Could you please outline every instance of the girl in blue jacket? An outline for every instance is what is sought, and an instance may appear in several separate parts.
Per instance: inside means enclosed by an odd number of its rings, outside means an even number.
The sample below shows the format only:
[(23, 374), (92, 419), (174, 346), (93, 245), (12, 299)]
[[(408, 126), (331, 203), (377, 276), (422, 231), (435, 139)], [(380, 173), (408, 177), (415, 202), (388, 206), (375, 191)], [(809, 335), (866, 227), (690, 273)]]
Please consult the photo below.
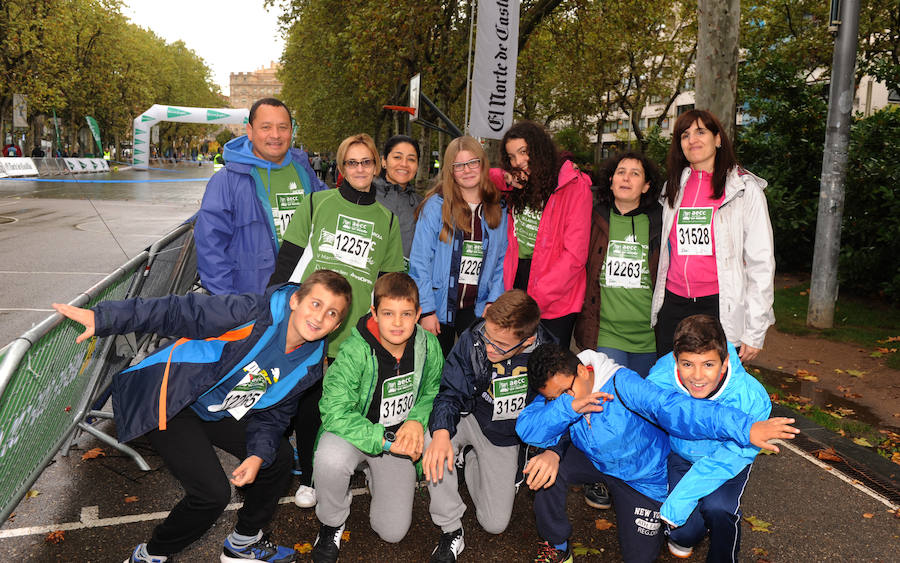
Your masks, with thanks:
[(86, 327), (76, 340), (133, 332), (182, 337), (119, 374), (113, 379), (113, 401), (118, 438), (122, 443), (145, 435), (185, 491), (185, 496), (154, 531), (149, 542), (139, 544), (125, 563), (162, 563), (206, 533), (231, 501), (231, 488), (213, 447), (218, 447), (243, 461), (232, 473), (231, 485), (246, 487), (243, 506), (238, 510), (235, 530), (225, 539), (221, 562), (251, 561), (292, 562), (297, 554), (292, 549), (275, 545), (261, 531), (271, 521), (280, 495), (291, 478), (292, 452), (284, 433), (297, 407), (299, 396), (322, 378), (326, 336), (338, 327), (348, 311), (352, 292), (346, 279), (332, 271), (318, 271), (300, 287), (291, 284), (269, 288), (265, 296), (253, 294), (210, 296), (195, 293), (147, 300), (107, 301), (90, 310), (54, 303), (56, 311)]
[(452, 140), (445, 151), (440, 182), (432, 188), (420, 209), (410, 257), (410, 274), (418, 286), (421, 298), (422, 315), (420, 321), (422, 327), (438, 336), (444, 356), (448, 355), (457, 337), (484, 313), (485, 307), (503, 293), (503, 261), (507, 245), (506, 220), (499, 191), (489, 179), (487, 157), (480, 143), (469, 135)]

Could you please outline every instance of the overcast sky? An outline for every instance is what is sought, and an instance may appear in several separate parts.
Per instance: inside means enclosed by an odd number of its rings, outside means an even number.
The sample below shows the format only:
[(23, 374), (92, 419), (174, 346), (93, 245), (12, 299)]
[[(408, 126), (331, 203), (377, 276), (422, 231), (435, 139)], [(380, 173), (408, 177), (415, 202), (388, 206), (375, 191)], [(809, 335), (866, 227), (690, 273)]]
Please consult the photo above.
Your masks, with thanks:
[(214, 79), (225, 95), (229, 95), (229, 73), (234, 72), (246, 72), (269, 66), (270, 62), (279, 60), (285, 44), (279, 32), (277, 18), (281, 14), (274, 9), (268, 11), (263, 8), (263, 0), (216, 0), (209, 2), (199, 2), (180, 0), (125, 0), (123, 14), (139, 26), (148, 28), (170, 43), (181, 39), (191, 49), (201, 57), (212, 70)]

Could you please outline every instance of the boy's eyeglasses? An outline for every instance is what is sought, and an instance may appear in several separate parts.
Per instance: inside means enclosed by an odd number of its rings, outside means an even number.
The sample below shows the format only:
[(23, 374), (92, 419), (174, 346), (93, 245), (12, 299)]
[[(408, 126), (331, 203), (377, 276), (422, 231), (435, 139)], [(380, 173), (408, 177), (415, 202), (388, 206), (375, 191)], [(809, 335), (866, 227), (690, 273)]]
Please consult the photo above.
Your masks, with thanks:
[(487, 337), (483, 326), (475, 331), (481, 339), (488, 345), (492, 347), (498, 355), (506, 355), (512, 352), (524, 344), (532, 336), (527, 336), (524, 338), (511, 348), (507, 349), (502, 348), (496, 344)]
[(467, 168), (470, 170), (476, 170), (481, 168), (482, 163), (481, 159), (476, 158), (465, 162), (456, 162), (451, 164), (452, 172), (460, 172)]
[(359, 161), (355, 160), (345, 160), (343, 163), (345, 167), (353, 169), (353, 168), (362, 167), (363, 169), (367, 169), (374, 166), (375, 161), (372, 159), (364, 159)]

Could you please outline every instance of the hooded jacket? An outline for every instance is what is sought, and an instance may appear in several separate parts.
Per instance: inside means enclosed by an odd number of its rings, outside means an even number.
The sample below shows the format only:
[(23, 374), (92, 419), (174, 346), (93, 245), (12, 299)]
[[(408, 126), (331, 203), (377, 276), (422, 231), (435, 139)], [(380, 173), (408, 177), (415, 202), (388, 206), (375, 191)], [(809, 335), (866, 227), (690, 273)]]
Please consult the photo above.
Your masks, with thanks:
[[(714, 215), (715, 254), (719, 293), (719, 318), (729, 342), (737, 345), (744, 343), (756, 348), (763, 348), (766, 331), (775, 321), (773, 309), (775, 260), (773, 233), (764, 192), (766, 181), (736, 166), (727, 174), (723, 202)], [(681, 188), (677, 194), (674, 208), (663, 202), (662, 237), (657, 278), (653, 295), (651, 321), (655, 327), (665, 296), (666, 278), (670, 260), (669, 236), (684, 194), (684, 188), (690, 176), (691, 168), (686, 166), (681, 175)]]
[(665, 390), (641, 378), (637, 373), (616, 364), (604, 354), (587, 349), (578, 356), (582, 363), (592, 368), (594, 376), (593, 392), (601, 391), (613, 394), (614, 400), (603, 403), (603, 412), (582, 415), (572, 409), (573, 396), (564, 393), (550, 402), (540, 395), (520, 413), (515, 429), (524, 442), (541, 448), (552, 448), (568, 430), (573, 445), (586, 454), (596, 469), (603, 473), (620, 479), (645, 496), (663, 503), (667, 492), (667, 457), (670, 451), (669, 434), (685, 439), (703, 436), (723, 440), (732, 440), (742, 445), (749, 445), (749, 431), (755, 420), (740, 411), (705, 401), (696, 401), (670, 390)]
[[(584, 303), (581, 313), (577, 316), (574, 331), (576, 345), (581, 349), (596, 349), (598, 341), (601, 304), (601, 289), (599, 283), (600, 273), (605, 264), (609, 240), (610, 218), (611, 209), (609, 205), (595, 203), (592, 213), (590, 239), (586, 270), (586, 289)], [(658, 201), (651, 201), (643, 205), (624, 216), (644, 214), (648, 216), (650, 225), (649, 234), (649, 257), (648, 257), (651, 287), (655, 286), (659, 254), (662, 209)], [(647, 318), (647, 328), (651, 328), (650, 322)]]
[(202, 285), (213, 294), (264, 293), (273, 270), (279, 247), (269, 197), (271, 186), (263, 182), (257, 167), (273, 170), (294, 166), (306, 194), (328, 188), (311, 170), (306, 152), (295, 148), (289, 149), (281, 163), (271, 163), (253, 154), (251, 141), (245, 135), (228, 141), (224, 148), (225, 168), (214, 174), (207, 185), (194, 228), (199, 273)]
[[(709, 439), (686, 439), (670, 436), (671, 450), (693, 465), (669, 494), (660, 511), (661, 517), (670, 524), (680, 526), (685, 523), (700, 499), (710, 494), (739, 473), (754, 460), (759, 451), (755, 446), (743, 447), (730, 441), (720, 441)], [(720, 386), (714, 394), (706, 399), (692, 399), (698, 402), (713, 402), (735, 408), (747, 414), (755, 421), (767, 419), (771, 412), (771, 402), (764, 387), (744, 369), (733, 345), (728, 344), (728, 369)], [(679, 379), (673, 352), (658, 360), (647, 379), (667, 391), (674, 391), (690, 397), (690, 393)]]
[[(382, 451), (382, 442), (385, 430), (383, 425), (371, 422), (366, 416), (371, 405), (378, 379), (379, 355), (362, 333), (372, 334), (366, 326), (371, 314), (362, 317), (342, 345), (335, 361), (329, 367), (323, 383), (323, 393), (319, 404), (322, 420), (320, 433), (327, 431), (342, 438), (366, 454), (377, 455)], [(414, 386), (417, 390), (414, 404), (406, 419), (417, 421), (427, 428), (434, 398), (438, 392), (443, 364), (443, 358), (439, 342), (433, 334), (417, 326), (414, 335)], [(389, 353), (381, 347), (381, 352)]]
[(406, 259), (410, 258), (416, 226), (415, 210), (424, 198), (410, 184), (405, 187), (390, 183), (385, 177), (378, 176), (373, 179), (372, 186), (374, 187), (376, 200), (397, 216), (400, 224), (403, 254)]
[[(538, 228), (528, 284), (527, 293), (535, 299), (541, 309), (541, 318), (553, 319), (581, 311), (584, 302), (586, 279), (585, 267), (588, 253), (592, 199), (590, 189), (591, 181), (587, 175), (577, 170), (570, 161), (565, 161), (559, 171), (557, 187), (544, 206)], [(508, 244), (505, 255), (503, 275), (506, 289), (511, 289), (515, 280), (518, 263), (518, 240), (515, 234), (515, 216), (508, 210), (507, 234)], [(507, 192), (512, 189), (503, 180), (502, 169), (491, 169), (490, 176), (499, 189)]]
[[(452, 323), (456, 309), (456, 299), (450, 300), (450, 292), (452, 288), (455, 298), (458, 290), (458, 267), (452, 269), (451, 264), (459, 264), (462, 251), (462, 230), (455, 228), (451, 242), (442, 242), (439, 238), (443, 225), (442, 211), (443, 199), (440, 195), (434, 195), (427, 200), (421, 212), (416, 228), (416, 237), (410, 257), (410, 276), (415, 280), (419, 290), (422, 313), (435, 313), (440, 323)], [(507, 214), (503, 211), (500, 224), (491, 230), (484, 218), (480, 217), (481, 224), (483, 259), (475, 306), (475, 317), (482, 316), (487, 303), (493, 302), (504, 292), (503, 275), (504, 254), (507, 248)]]
[[(156, 428), (165, 430), (166, 422), (197, 401), (199, 397), (251, 361), (259, 350), (277, 334), (278, 323), (285, 322), (286, 302), (298, 288), (294, 283), (268, 289), (265, 295), (254, 294), (211, 296), (194, 293), (160, 298), (102, 302), (93, 309), (97, 336), (138, 332), (183, 337), (113, 377), (113, 403), (118, 438), (123, 444)], [(323, 376), (325, 339), (304, 344), (315, 348), (309, 364), (297, 368), (281, 380), (295, 379), (295, 385), (281, 388), (268, 406), (251, 410), (247, 428), (247, 455), (258, 455), (266, 466), (273, 461), (281, 438), (297, 408), (298, 396)]]
[[(482, 400), (490, 385), (494, 364), (488, 359), (483, 340), (478, 336), (478, 332), (483, 330), (485, 322), (482, 318), (462, 333), (447, 358), (440, 385), (440, 390), (435, 400), (429, 427), (432, 434), (439, 429), (447, 429), (451, 438), (455, 436), (458, 423), (463, 414), (472, 413), (477, 416), (476, 401)], [(488, 439), (496, 446), (511, 446), (519, 443), (515, 427), (515, 419), (492, 422), (478, 419), (479, 424)], [(513, 368), (527, 364), (530, 351), (541, 344), (555, 341), (553, 337), (539, 324), (534, 344), (502, 363), (513, 364), (505, 372), (514, 373)], [(533, 398), (534, 392), (529, 389), (526, 399), (526, 403)]]

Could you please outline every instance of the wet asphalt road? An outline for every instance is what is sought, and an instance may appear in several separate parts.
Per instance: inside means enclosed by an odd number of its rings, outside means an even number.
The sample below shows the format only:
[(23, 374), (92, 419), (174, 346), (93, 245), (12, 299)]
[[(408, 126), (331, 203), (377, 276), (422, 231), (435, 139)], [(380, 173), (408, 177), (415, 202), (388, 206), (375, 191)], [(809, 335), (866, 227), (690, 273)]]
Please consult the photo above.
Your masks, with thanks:
[[(0, 182), (0, 343), (5, 343), (48, 314), (51, 300), (68, 300), (190, 216), (197, 209), (206, 182), (193, 180), (212, 174), (208, 166), (179, 168), (174, 172), (122, 172), (84, 177), (91, 180), (176, 180), (172, 182), (117, 184), (22, 182)], [(141, 473), (131, 460), (104, 446), (106, 457), (82, 460), (82, 453), (101, 444), (83, 435), (68, 456), (57, 456), (32, 488), (38, 495), (22, 500), (11, 518), (0, 527), (0, 562), (21, 561), (111, 562), (124, 560), (137, 542), (146, 541), (153, 527), (180, 497), (180, 488), (149, 448), (138, 446), (154, 470)], [(744, 521), (741, 555), (744, 561), (798, 562), (803, 561), (900, 561), (900, 519), (859, 486), (785, 448), (780, 455), (759, 457), (743, 498), (744, 514), (771, 523), (770, 532), (753, 531)], [(362, 489), (355, 497), (347, 527), (351, 537), (342, 547), (341, 561), (426, 561), (439, 534), (428, 518), (427, 493), (417, 494), (412, 528), (401, 544), (389, 545), (376, 538), (368, 523), (368, 495)], [(465, 514), (466, 548), (459, 561), (531, 561), (536, 538), (529, 490), (518, 494), (512, 521), (506, 533), (492, 537), (480, 530), (471, 509)], [(621, 561), (614, 529), (598, 530), (598, 518), (615, 523), (614, 512), (588, 509), (574, 489), (570, 494), (569, 511), (575, 530), (572, 540), (586, 550), (576, 561)], [(281, 505), (272, 526), (274, 539), (288, 545), (313, 541), (318, 527), (313, 509), (299, 509), (289, 502)], [(222, 542), (234, 523), (235, 512), (230, 508), (211, 531), (178, 557), (178, 561), (217, 562)], [(49, 532), (64, 530), (62, 542), (46, 542)], [(705, 560), (705, 542), (696, 549), (693, 561)], [(229, 473), (237, 462), (223, 454), (223, 465)], [(233, 502), (240, 502), (240, 492), (234, 492)], [(665, 552), (660, 560), (675, 561)]]

